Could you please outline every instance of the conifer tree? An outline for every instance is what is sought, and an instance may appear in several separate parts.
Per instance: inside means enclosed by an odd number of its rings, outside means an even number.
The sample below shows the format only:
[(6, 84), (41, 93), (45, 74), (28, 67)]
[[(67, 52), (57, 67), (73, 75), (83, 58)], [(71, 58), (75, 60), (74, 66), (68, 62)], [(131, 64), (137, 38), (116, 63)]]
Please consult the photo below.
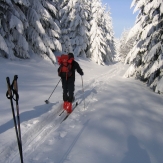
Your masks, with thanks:
[(34, 53), (38, 54), (45, 58), (47, 58), (47, 56), (54, 62), (52, 63), (56, 62), (56, 59), (54, 54), (53, 51), (62, 49), (61, 46), (60, 42), (58, 41), (60, 34), (60, 29), (56, 23), (55, 24), (54, 18), (57, 17), (57, 11), (53, 3), (53, 2), (45, 0), (38, 0), (32, 1), (34, 0), (28, 0), (30, 1), (30, 5), (28, 9), (27, 10), (27, 17), (29, 24), (29, 26), (27, 30), (27, 37), (30, 44), (31, 49), (35, 52)]
[[(113, 61), (112, 60), (112, 59), (110, 47), (108, 44), (109, 41), (107, 40), (110, 40), (112, 33), (108, 34), (110, 35), (106, 37), (106, 32), (108, 32), (108, 30), (106, 26), (106, 21), (110, 20), (110, 17), (107, 15), (106, 17), (105, 9), (106, 8), (102, 7), (102, 4), (100, 0), (95, 0), (91, 2), (91, 10), (90, 33), (90, 44), (88, 53), (91, 57), (97, 64), (101, 64), (104, 65), (106, 61), (107, 62)], [(112, 45), (112, 43), (109, 44)]]
[(162, 0), (156, 0), (158, 1), (152, 0), (135, 0), (132, 2), (132, 6), (136, 6), (134, 11), (140, 10), (138, 17), (137, 16), (136, 26), (138, 33), (135, 46), (133, 48), (127, 56), (126, 60), (125, 62), (130, 64), (131, 65), (126, 74), (127, 77), (131, 76), (135, 76), (137, 78), (146, 82), (148, 86), (150, 86), (156, 92), (163, 92), (163, 89), (161, 85), (163, 84), (163, 75), (162, 71), (163, 65), (163, 56), (162, 58), (163, 50), (162, 46), (163, 38), (163, 5)]
[(78, 56), (82, 56), (86, 57), (86, 56), (85, 52), (89, 42), (88, 41), (88, 34), (87, 36), (89, 25), (87, 21), (88, 11), (86, 8), (87, 6), (84, 2), (83, 0), (71, 0), (67, 2), (66, 0), (64, 2), (63, 0), (61, 7), (62, 7), (61, 12), (61, 21), (62, 35), (62, 39), (63, 51), (67, 52), (73, 52), (76, 57)]
[(103, 17), (103, 10), (101, 10), (101, 1), (97, 0), (94, 1), (92, 1), (91, 6), (91, 16), (90, 27), (91, 25), (90, 32), (90, 43), (89, 52), (92, 59), (98, 64), (104, 64), (103, 59), (102, 53), (106, 54), (105, 53), (105, 51), (103, 47), (101, 48), (102, 43), (104, 46), (105, 42), (103, 35), (102, 30), (100, 26), (100, 21), (102, 21)]
[[(0, 31), (0, 41), (1, 39), (0, 49), (2, 50), (1, 55), (7, 58), (13, 59), (20, 58), (29, 58), (32, 53), (39, 55), (45, 58), (50, 58), (53, 62), (56, 62), (55, 56), (53, 52), (57, 51), (62, 49), (61, 45), (59, 41), (60, 34), (60, 30), (56, 21), (58, 17), (57, 10), (55, 7), (56, 3), (52, 1), (46, 0), (21, 0), (5, 1), (5, 0), (0, 2), (4, 15), (4, 17), (2, 13), (1, 19), (1, 23), (2, 27)], [(3, 46), (2, 44), (3, 41)]]
[(124, 29), (124, 30), (119, 41), (118, 50), (117, 48), (118, 52), (121, 62), (125, 62), (126, 57), (130, 51), (133, 47), (135, 42), (136, 37), (137, 37), (136, 33), (133, 34), (129, 36), (130, 32), (131, 34), (131, 29)]
[(106, 43), (105, 48), (106, 54), (104, 58), (104, 61), (107, 63), (111, 63), (116, 53), (115, 46), (115, 41), (113, 29), (112, 20), (110, 15), (111, 15), (110, 9), (108, 7), (108, 11), (104, 13), (104, 21), (102, 25), (102, 27), (104, 31), (104, 37), (106, 37)]
[[(4, 15), (2, 17), (2, 22), (1, 20), (2, 27), (0, 33), (1, 41), (5, 44), (6, 42), (7, 47), (6, 46), (2, 46), (7, 48), (4, 49), (9, 49), (7, 50), (3, 50), (7, 54), (3, 55), (7, 58), (11, 59), (15, 59), (15, 57), (25, 58), (29, 58), (29, 49), (27, 39), (26, 41), (25, 31), (28, 26), (25, 15), (24, 14), (19, 7), (19, 5), (21, 5), (28, 8), (29, 4), (28, 0), (20, 1), (15, 0), (14, 2), (8, 1), (1, 1), (0, 4), (2, 4), (2, 10), (4, 13)], [(3, 41), (2, 39), (3, 36)], [(5, 43), (4, 41), (5, 39)]]
[(6, 18), (5, 16), (9, 7), (9, 6), (5, 1), (1, 1), (0, 4), (0, 56), (2, 57), (9, 58), (9, 49), (6, 42), (4, 38), (6, 37), (6, 31), (8, 31), (7, 24), (6, 25), (7, 20), (6, 22)]

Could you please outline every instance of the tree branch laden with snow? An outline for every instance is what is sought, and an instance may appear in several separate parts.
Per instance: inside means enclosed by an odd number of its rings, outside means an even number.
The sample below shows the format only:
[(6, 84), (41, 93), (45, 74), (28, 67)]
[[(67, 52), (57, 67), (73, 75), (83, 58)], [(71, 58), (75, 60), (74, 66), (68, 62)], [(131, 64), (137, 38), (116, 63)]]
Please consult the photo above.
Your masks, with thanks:
[(136, 28), (138, 33), (136, 41), (136, 43), (132, 49), (128, 54), (126, 58), (125, 62), (130, 64), (132, 68), (131, 70), (131, 68), (126, 72), (126, 76), (131, 77), (129, 76), (133, 76), (142, 80), (146, 82), (148, 86), (158, 93), (163, 93), (163, 87), (160, 85), (163, 85), (162, 79), (163, 77), (162, 68), (163, 70), (163, 50), (162, 46), (163, 40), (163, 30), (162, 26), (163, 26), (162, 0), (156, 0), (158, 1), (153, 0), (149, 1), (150, 0), (141, 0), (137, 1), (133, 1), (132, 6), (136, 6), (135, 10), (139, 9), (140, 10), (139, 14), (137, 18), (136, 25), (132, 28)]

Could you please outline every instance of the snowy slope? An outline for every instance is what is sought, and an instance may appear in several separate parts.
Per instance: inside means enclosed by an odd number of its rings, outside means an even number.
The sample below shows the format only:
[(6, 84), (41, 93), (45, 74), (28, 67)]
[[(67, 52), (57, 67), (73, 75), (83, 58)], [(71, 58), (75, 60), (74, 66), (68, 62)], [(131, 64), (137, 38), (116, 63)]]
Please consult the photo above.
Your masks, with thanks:
[(108, 162), (113, 163), (162, 163), (163, 157), (162, 153), (163, 149), (163, 130), (162, 126), (163, 120), (163, 97), (154, 93), (139, 81), (132, 79), (126, 79), (123, 76), (128, 67), (120, 63), (116, 63), (109, 66), (100, 66), (88, 60), (81, 59), (77, 59), (84, 72), (84, 93), (83, 95), (81, 78), (76, 72), (76, 86), (75, 92), (76, 98), (79, 102), (79, 106), (74, 111), (63, 123), (61, 123), (63, 116), (59, 117), (58, 114), (61, 110), (62, 98), (62, 93), (61, 82), (53, 94), (50, 99), (50, 105), (44, 102), (50, 95), (59, 80), (56, 72), (58, 67), (47, 61), (34, 57), (28, 61), (11, 61), (0, 58), (0, 65), (1, 76), (0, 81), (0, 98), (1, 96), (0, 109), (0, 163), (19, 163), (20, 161), (16, 140), (11, 111), (10, 102), (5, 96), (7, 88), (6, 85), (6, 77), (9, 76), (11, 81), (16, 73), (18, 75), (19, 99), (20, 114), (22, 134), (22, 138), (24, 158), (25, 163), (106, 163)]

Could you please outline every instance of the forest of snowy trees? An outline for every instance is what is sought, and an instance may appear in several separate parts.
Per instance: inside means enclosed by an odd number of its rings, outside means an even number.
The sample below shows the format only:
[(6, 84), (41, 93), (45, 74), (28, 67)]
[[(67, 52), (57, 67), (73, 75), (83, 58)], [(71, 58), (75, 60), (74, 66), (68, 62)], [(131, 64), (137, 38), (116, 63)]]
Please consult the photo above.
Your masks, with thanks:
[(114, 60), (115, 56), (118, 56), (118, 60), (127, 64), (131, 64), (128, 70), (125, 74), (126, 77), (134, 77), (143, 81), (157, 93), (163, 93), (163, 14), (163, 4), (162, 0), (133, 0), (131, 6), (134, 7), (134, 12), (139, 12), (134, 26), (130, 29), (124, 30), (121, 36), (118, 40), (114, 38), (114, 34), (110, 10), (103, 6), (101, 0), (0, 0), (0, 57), (7, 58), (13, 60), (21, 58), (24, 59), (28, 59), (32, 55), (37, 55), (50, 60), (54, 63), (56, 63), (56, 55), (58, 51), (66, 53), (73, 52), (76, 57), (81, 57), (90, 58), (95, 62), (102, 65), (110, 63)]
[(56, 53), (58, 51), (67, 53), (69, 52), (73, 52), (77, 58), (79, 56), (90, 58), (99, 64), (103, 64), (112, 62), (115, 53), (114, 38), (111, 18), (110, 13), (102, 4), (100, 0), (64, 0), (60, 1), (56, 0), (1, 0), (0, 3), (0, 56), (11, 59), (24, 58), (22, 59), (30, 58), (31, 54), (36, 54), (45, 58), (51, 59), (53, 63), (56, 63), (55, 51)]

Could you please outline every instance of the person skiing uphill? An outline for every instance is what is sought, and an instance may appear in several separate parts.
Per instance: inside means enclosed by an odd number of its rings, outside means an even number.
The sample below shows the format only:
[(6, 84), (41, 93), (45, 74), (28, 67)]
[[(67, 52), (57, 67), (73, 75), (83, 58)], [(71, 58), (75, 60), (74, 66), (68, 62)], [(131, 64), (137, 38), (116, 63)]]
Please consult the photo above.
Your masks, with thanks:
[(58, 61), (60, 65), (60, 67), (58, 69), (58, 74), (61, 78), (63, 91), (63, 102), (64, 100), (63, 107), (66, 111), (67, 110), (68, 113), (71, 113), (72, 111), (72, 103), (74, 99), (75, 81), (75, 70), (77, 70), (77, 71), (81, 76), (84, 75), (83, 71), (79, 65), (74, 59), (74, 57), (73, 53), (69, 53), (68, 55), (61, 55), (61, 57), (58, 57)]

